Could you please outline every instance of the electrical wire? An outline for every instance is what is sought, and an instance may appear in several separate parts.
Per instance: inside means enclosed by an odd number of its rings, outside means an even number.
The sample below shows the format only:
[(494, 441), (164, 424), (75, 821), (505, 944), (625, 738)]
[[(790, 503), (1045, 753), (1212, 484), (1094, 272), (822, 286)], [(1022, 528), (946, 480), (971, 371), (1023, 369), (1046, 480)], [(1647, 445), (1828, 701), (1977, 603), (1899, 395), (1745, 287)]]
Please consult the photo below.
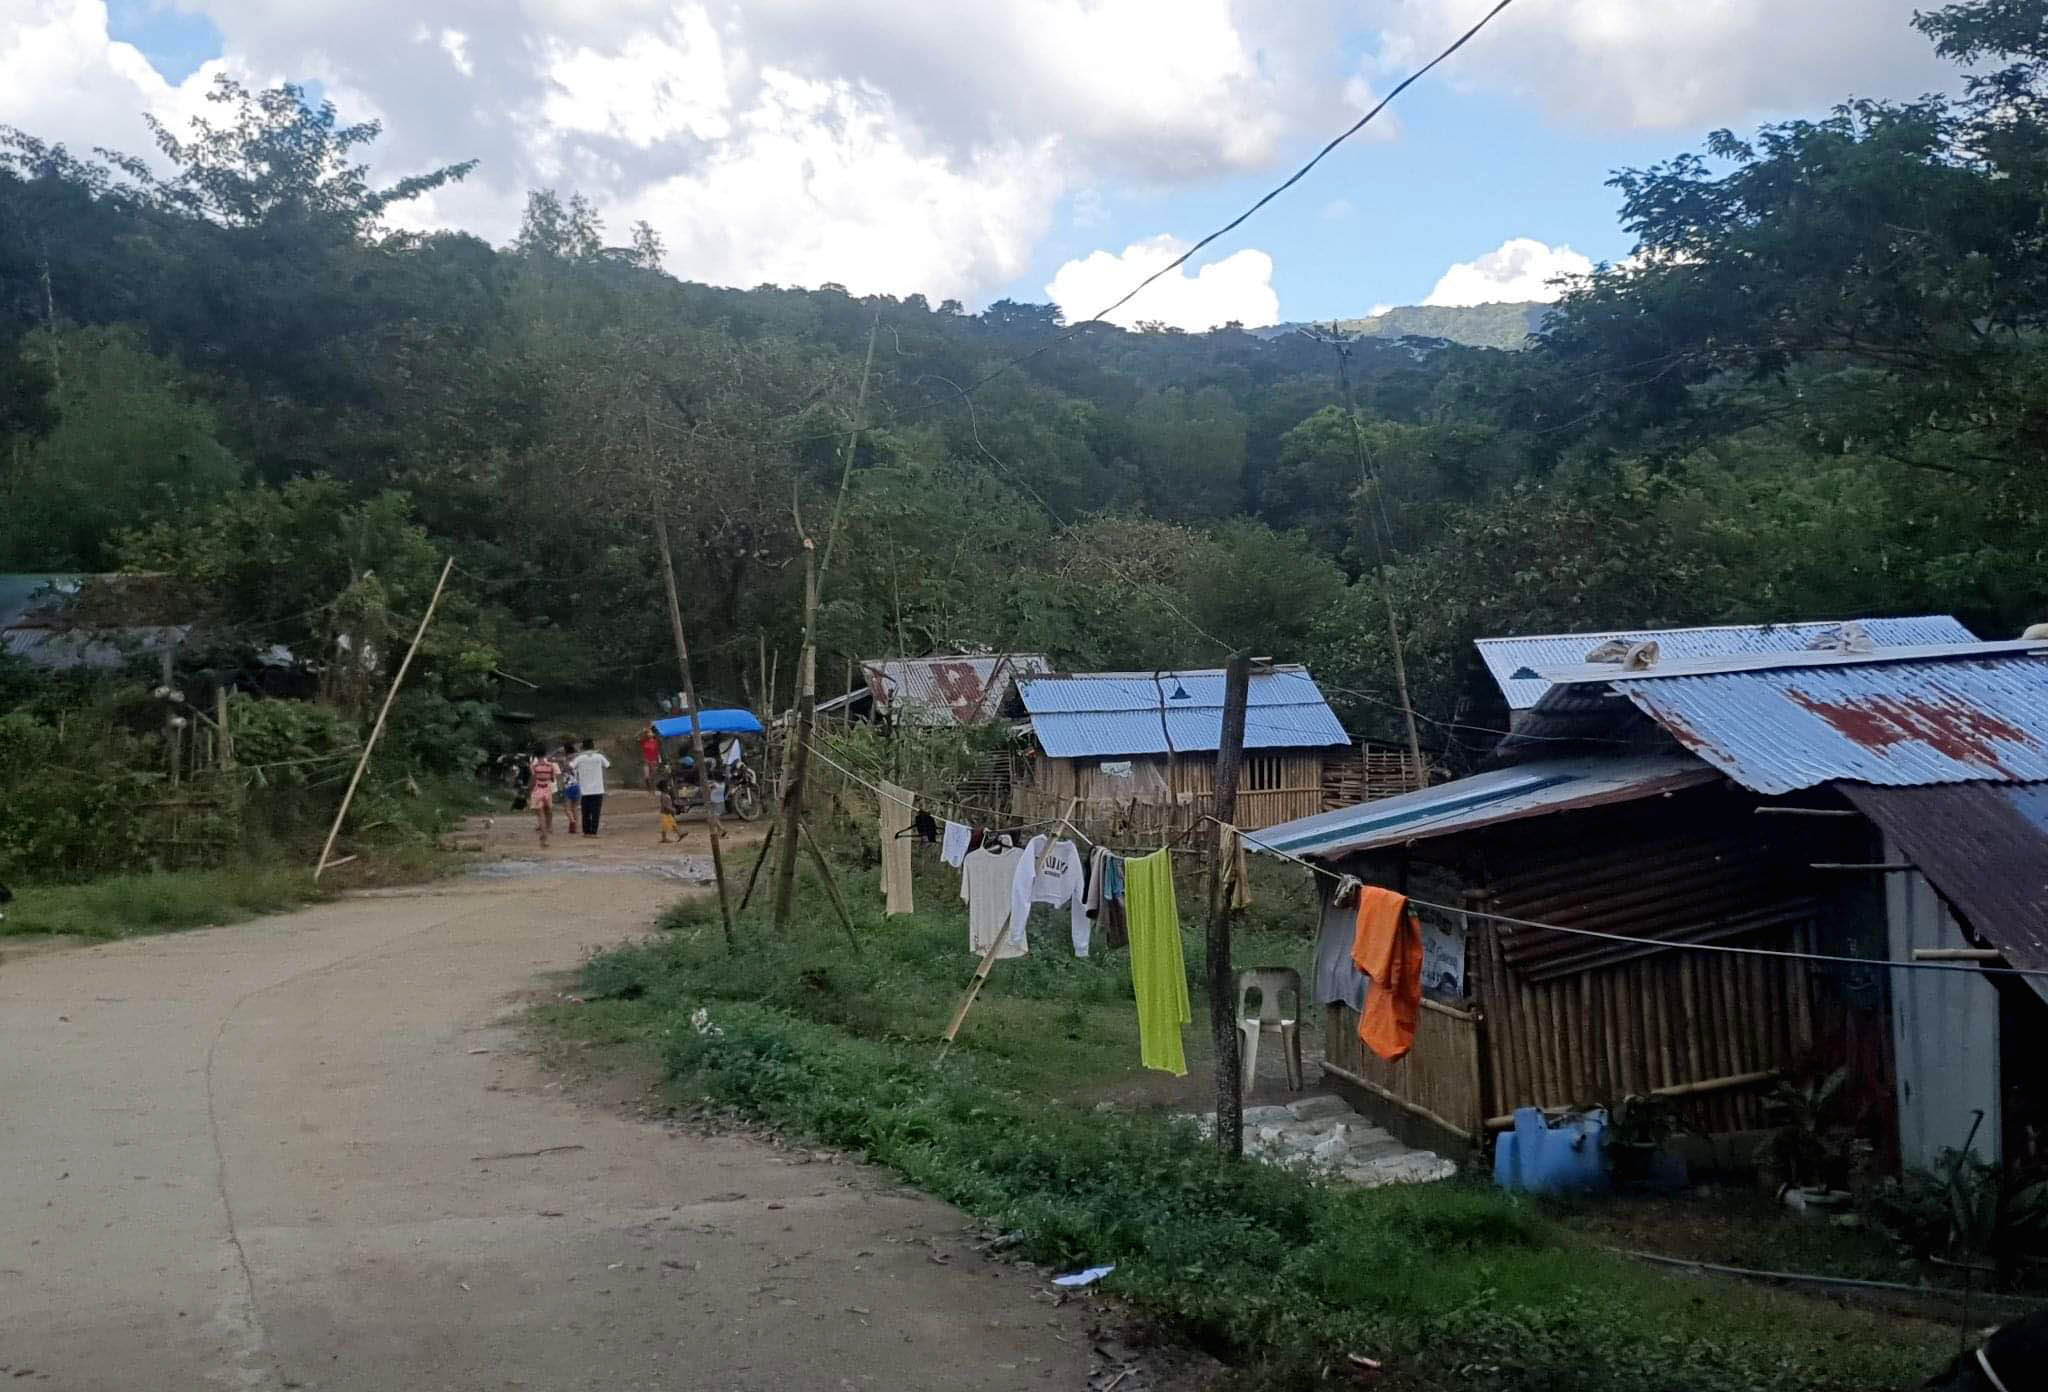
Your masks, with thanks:
[[(1651, 938), (1562, 925), (1462, 906), (1447, 904), (1407, 895), (1410, 904), (1443, 913), (1487, 920), (1516, 927), (1656, 948), (1817, 962), (1867, 968), (1960, 971), (2030, 978), (2048, 978), (2048, 969), (1980, 966), (1976, 964), (1868, 959), (1839, 955)], [(1203, 819), (1233, 830), (1250, 846), (1339, 883), (1346, 876), (1259, 840), (1255, 834), (1209, 815)]]

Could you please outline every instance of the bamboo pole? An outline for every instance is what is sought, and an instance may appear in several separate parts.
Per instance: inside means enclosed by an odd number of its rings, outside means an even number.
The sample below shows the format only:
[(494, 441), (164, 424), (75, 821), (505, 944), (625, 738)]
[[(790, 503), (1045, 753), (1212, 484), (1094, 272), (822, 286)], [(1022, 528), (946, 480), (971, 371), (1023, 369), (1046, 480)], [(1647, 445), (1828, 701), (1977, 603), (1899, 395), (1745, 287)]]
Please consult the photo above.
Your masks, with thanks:
[(722, 854), (720, 819), (711, 792), (712, 774), (704, 743), (700, 715), (682, 618), (668, 531), (663, 510), (657, 506), (654, 514), (656, 537), (661, 555), (663, 584), (685, 697), (689, 707), (691, 747), (706, 812), (706, 821), (725, 941), (729, 952), (736, 949), (732, 911)]
[[(1769, 1069), (1666, 1086), (1650, 1090), (1648, 1096), (1675, 1099), (1716, 1094), (1745, 1087), (1755, 1086), (1774, 1081), (1783, 1076), (1782, 1070)], [(1488, 1130), (1508, 1130), (1513, 1124), (1512, 1113), (1487, 1118), (1484, 1124)], [(1569, 1108), (1544, 1108), (1549, 1112), (1562, 1112)]]
[(216, 710), (215, 723), (217, 728), (219, 744), (219, 763), (223, 771), (232, 771), (235, 767), (235, 757), (230, 722), (227, 687), (223, 684), (216, 686)]
[(316, 883), (327, 867), (335, 842), (367, 764), (385, 725), (389, 712), (434, 613), (454, 563), (452, 555), (446, 561), (426, 610), (390, 686), (354, 771), (327, 837), (313, 876)]
[(761, 869), (766, 863), (780, 829), (780, 822), (773, 822), (759, 851), (751, 871), (737, 911), (744, 912), (748, 906), (760, 875)]
[(1429, 1121), (1455, 1135), (1478, 1141), (1473, 1129), (1453, 1122), (1423, 1104), (1402, 1097), (1383, 1085), (1349, 1069), (1330, 1063), (1326, 1059), (1322, 1065), (1324, 1072), (1362, 1089), (1391, 1104)]
[(856, 956), (862, 951), (848, 907), (824, 854), (805, 822), (800, 820), (798, 826), (803, 840), (830, 900), (847, 933)]
[(798, 827), (807, 772), (816, 700), (815, 667), (815, 626), (818, 597), (816, 550), (810, 538), (804, 535), (802, 546), (805, 565), (804, 645), (799, 656), (799, 695), (796, 703), (794, 741), (787, 760), (782, 814), (783, 844), (778, 866), (774, 904), (774, 928), (778, 936), (786, 936), (793, 908), (799, 834)]

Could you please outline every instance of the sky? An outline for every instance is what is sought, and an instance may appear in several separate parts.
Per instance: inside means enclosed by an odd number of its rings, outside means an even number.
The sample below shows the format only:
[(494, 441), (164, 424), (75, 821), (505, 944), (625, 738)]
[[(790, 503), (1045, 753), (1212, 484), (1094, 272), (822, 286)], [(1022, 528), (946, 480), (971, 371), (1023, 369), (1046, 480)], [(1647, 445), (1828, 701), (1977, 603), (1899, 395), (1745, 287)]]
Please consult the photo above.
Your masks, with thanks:
[[(677, 0), (0, 0), (0, 122), (74, 149), (154, 154), (143, 113), (182, 128), (221, 73), (255, 86), (293, 80), (337, 104), (344, 119), (381, 121), (372, 172), (388, 179), (474, 157), (475, 173), (391, 214), (395, 226), (463, 228), (500, 245), (513, 236), (528, 189), (584, 192), (620, 244), (641, 218), (661, 233), (671, 274), (721, 285), (783, 284), (959, 300), (973, 310), (999, 298), (1058, 303), (1071, 321), (1086, 318), (1251, 203), (1491, 7), (1487, 0)], [(1708, 130), (1820, 113), (1846, 96), (1912, 97), (1952, 79), (1908, 22), (1915, 0), (1517, 0), (1489, 28), (1264, 211), (1112, 317), (1192, 328), (1356, 316), (1392, 306), (1554, 298), (1553, 280), (1630, 254), (1608, 174), (1696, 148)]]

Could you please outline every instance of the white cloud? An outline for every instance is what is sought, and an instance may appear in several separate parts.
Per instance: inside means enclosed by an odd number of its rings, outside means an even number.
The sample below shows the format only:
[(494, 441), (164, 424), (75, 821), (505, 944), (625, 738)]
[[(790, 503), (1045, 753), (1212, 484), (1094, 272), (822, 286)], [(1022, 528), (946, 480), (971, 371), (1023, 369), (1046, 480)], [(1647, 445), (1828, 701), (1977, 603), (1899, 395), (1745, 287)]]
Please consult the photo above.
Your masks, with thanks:
[(1553, 247), (1536, 239), (1523, 237), (1506, 240), (1499, 248), (1467, 262), (1453, 263), (1422, 303), (1439, 306), (1464, 306), (1498, 302), (1555, 301), (1561, 294), (1560, 286), (1549, 283), (1557, 277), (1585, 276), (1594, 269), (1591, 259), (1563, 245)]
[[(590, 196), (620, 241), (630, 220), (646, 216), (663, 236), (674, 274), (735, 284), (842, 282), (852, 289), (979, 299), (1018, 275), (1068, 194), (1095, 187), (1140, 196), (1277, 164), (1339, 120), (1346, 96), (1335, 0), (1263, 7), (1240, 0), (614, 0), (306, 0), (175, 0), (219, 29), (233, 72), (317, 82), (348, 119), (380, 119), (385, 133), (368, 154), (381, 180), (474, 157), (474, 174), (392, 214), (404, 226), (459, 225), (500, 243), (512, 236), (528, 189), (545, 185)], [(0, 0), (0, 120), (79, 148), (98, 143), (145, 155), (150, 144), (136, 112), (197, 104), (214, 68), (173, 89), (134, 48), (108, 39), (106, 0)], [(1100, 196), (1071, 205), (1083, 224), (1100, 210)]]
[[(1151, 320), (1198, 332), (1236, 320), (1250, 328), (1279, 322), (1278, 297), (1271, 283), (1273, 261), (1265, 252), (1247, 248), (1201, 267), (1192, 277), (1182, 268), (1167, 274), (1109, 317), (1109, 321), (1127, 327)], [(1191, 244), (1163, 234), (1129, 246), (1119, 255), (1100, 250), (1062, 265), (1045, 290), (1071, 322), (1091, 317), (1143, 278), (1171, 262)]]
[[(1447, 64), (1447, 80), (1459, 85), (1508, 91), (1570, 118), (1606, 127), (1663, 128), (1733, 124), (1824, 108), (1848, 95), (1907, 96), (1945, 84), (1953, 75), (1909, 23), (1921, 0), (1520, 0)], [(1474, 20), (1476, 6), (1452, 0), (1417, 0), (1394, 7), (1377, 53), (1382, 71), (1404, 70), (1436, 53)]]

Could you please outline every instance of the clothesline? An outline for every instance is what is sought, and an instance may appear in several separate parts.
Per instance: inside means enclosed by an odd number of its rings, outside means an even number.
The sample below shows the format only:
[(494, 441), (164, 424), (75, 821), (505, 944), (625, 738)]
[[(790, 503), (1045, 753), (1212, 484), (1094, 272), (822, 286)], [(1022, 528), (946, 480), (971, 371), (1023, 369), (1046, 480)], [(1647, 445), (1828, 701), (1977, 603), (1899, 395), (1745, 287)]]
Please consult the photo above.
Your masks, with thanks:
[[(1192, 826), (1171, 841), (1159, 847), (1139, 848), (1115, 846), (1090, 838), (1065, 817), (1018, 823), (1006, 815), (973, 805), (954, 802), (911, 790), (912, 798), (909, 802), (841, 764), (814, 745), (811, 752), (846, 777), (882, 797), (915, 811), (920, 798), (930, 810), (974, 812), (975, 818), (1006, 831), (1025, 831), (1064, 824), (1074, 836), (1092, 849), (1099, 847), (1126, 858), (1146, 856), (1178, 844), (1193, 830)], [(1205, 820), (1214, 821), (1213, 816), (1197, 819), (1196, 825)]]
[[(1435, 902), (1408, 895), (1409, 904), (1446, 913), (1485, 919), (1514, 926), (1657, 948), (1719, 953), (1889, 969), (1959, 971), (2033, 978), (2048, 977), (2048, 969), (1982, 966), (1977, 964), (1869, 959), (1839, 955), (1642, 937), (1538, 921), (1468, 907)], [(1251, 846), (1340, 883), (1347, 877), (1259, 840), (1255, 834), (1240, 828), (1232, 828)], [(1230, 826), (1212, 815), (1205, 815), (1204, 820)]]

